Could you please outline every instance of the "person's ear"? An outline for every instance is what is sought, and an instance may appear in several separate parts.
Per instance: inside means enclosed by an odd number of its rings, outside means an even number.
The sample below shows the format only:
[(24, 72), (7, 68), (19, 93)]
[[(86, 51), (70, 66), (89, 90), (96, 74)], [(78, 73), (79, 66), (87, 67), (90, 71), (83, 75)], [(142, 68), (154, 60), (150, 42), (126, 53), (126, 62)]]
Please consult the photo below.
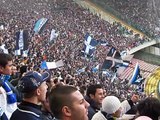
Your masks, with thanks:
[(0, 66), (0, 73), (2, 73), (4, 69), (4, 67)]
[(93, 99), (96, 97), (92, 94), (89, 94), (90, 98)]
[(38, 96), (41, 95), (41, 92), (39, 88), (37, 88), (36, 93)]
[(67, 106), (63, 106), (62, 110), (62, 114), (65, 116), (66, 116), (70, 117), (71, 115), (71, 109)]

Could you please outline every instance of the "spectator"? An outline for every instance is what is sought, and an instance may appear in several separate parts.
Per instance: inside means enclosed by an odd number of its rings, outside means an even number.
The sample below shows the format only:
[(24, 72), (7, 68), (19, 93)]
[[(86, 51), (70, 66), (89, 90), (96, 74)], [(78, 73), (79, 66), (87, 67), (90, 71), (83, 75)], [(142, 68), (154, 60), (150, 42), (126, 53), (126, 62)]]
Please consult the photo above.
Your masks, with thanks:
[[(0, 53), (0, 59), (1, 57), (0, 62), (0, 106), (1, 112), (0, 117), (2, 120), (6, 120), (10, 118), (11, 115), (16, 109), (17, 108), (16, 97), (13, 93), (12, 89), (10, 88), (14, 86), (11, 86), (11, 83), (10, 85), (7, 78), (7, 80), (5, 79), (6, 75), (11, 75), (12, 71), (12, 57), (10, 55), (2, 53)], [(12, 93), (9, 96), (9, 94), (7, 95), (8, 92)]]
[[(94, 115), (93, 120), (95, 120), (99, 117), (100, 117), (99, 120), (100, 120), (101, 117), (101, 120), (105, 119), (104, 120), (108, 119), (106, 120), (110, 119), (108, 120), (112, 119), (122, 117), (123, 115), (124, 114), (129, 110), (132, 108), (133, 104), (133, 102), (137, 101), (135, 102), (137, 102), (138, 98), (137, 100), (137, 96), (133, 95), (131, 99), (132, 100), (125, 100), (121, 103), (119, 99), (117, 97), (113, 96), (109, 96), (105, 97), (105, 98), (102, 102), (102, 110), (95, 114), (95, 117)], [(133, 119), (133, 116), (129, 116), (132, 117)], [(124, 120), (124, 117), (123, 118)]]
[(71, 86), (59, 86), (53, 89), (52, 90), (50, 94), (50, 98), (49, 98), (51, 110), (53, 113), (56, 119), (67, 120), (88, 120), (88, 115), (87, 117), (88, 112), (88, 108), (89, 106), (88, 102), (86, 102), (84, 98), (80, 92), (75, 87)]
[(117, 97), (113, 96), (109, 96), (105, 97), (102, 103), (102, 110), (97, 113), (93, 116), (92, 120), (115, 120), (113, 119), (118, 118), (120, 117), (122, 108), (121, 107), (121, 103)]
[(101, 85), (97, 84), (93, 85), (91, 85), (88, 87), (86, 95), (88, 95), (86, 97), (86, 101), (90, 104), (89, 108), (88, 113), (89, 120), (91, 120), (94, 114), (100, 110), (103, 98), (104, 98), (103, 89)]
[(159, 111), (160, 107), (160, 102), (157, 98), (151, 97), (149, 97), (139, 102), (139, 104), (137, 106), (137, 116), (147, 116), (154, 120), (159, 120), (160, 116), (160, 109)]
[(45, 73), (41, 75), (41, 74), (35, 71), (30, 71), (23, 76), (19, 82), (18, 89), (22, 92), (24, 96), (23, 100), (18, 107), (18, 108), (12, 115), (10, 120), (39, 120), (43, 119), (41, 117), (42, 113), (39, 104), (46, 100), (46, 96), (47, 88), (46, 81), (45, 81), (48, 74), (45, 74)]

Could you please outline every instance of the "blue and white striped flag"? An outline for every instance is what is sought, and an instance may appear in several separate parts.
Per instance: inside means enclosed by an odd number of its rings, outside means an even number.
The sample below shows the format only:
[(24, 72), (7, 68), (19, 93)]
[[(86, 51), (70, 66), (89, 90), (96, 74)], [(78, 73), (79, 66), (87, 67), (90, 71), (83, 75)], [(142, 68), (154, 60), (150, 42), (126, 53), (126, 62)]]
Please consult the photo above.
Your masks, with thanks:
[(29, 50), (28, 49), (28, 32), (25, 30), (21, 30), (18, 32), (16, 32), (16, 42), (15, 51), (15, 55), (21, 55), (23, 51)]

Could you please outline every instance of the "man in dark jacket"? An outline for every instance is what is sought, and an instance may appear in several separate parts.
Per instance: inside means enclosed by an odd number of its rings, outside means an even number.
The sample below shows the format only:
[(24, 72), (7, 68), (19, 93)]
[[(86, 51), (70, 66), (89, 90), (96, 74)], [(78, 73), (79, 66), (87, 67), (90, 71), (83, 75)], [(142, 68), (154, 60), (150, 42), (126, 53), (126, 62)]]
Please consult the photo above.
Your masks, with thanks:
[(35, 71), (31, 71), (27, 73), (20, 79), (18, 86), (18, 89), (22, 92), (24, 96), (23, 100), (18, 107), (18, 108), (12, 115), (10, 120), (41, 120), (42, 118), (41, 119), (42, 112), (40, 106), (38, 105), (42, 103), (41, 102), (45, 101), (46, 97), (47, 88), (48, 88), (46, 84), (46, 79), (48, 76), (49, 75), (45, 73), (41, 74)]
[(101, 85), (97, 84), (93, 85), (92, 85), (88, 87), (86, 95), (87, 93), (87, 96), (85, 98), (86, 100), (90, 105), (88, 109), (88, 116), (89, 120), (91, 120), (94, 114), (100, 110), (103, 98), (104, 98), (103, 89)]

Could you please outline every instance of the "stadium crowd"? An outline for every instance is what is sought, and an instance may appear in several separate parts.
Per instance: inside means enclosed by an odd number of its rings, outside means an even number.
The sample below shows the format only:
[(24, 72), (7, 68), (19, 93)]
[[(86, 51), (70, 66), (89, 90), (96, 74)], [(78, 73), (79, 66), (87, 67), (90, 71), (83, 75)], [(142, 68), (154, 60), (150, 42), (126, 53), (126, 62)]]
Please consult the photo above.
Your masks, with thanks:
[[(132, 108), (134, 102), (136, 103), (140, 98), (144, 98), (146, 96), (143, 93), (134, 99), (135, 91), (131, 88), (127, 86), (128, 80), (119, 81), (117, 77), (116, 82), (111, 82), (111, 78), (114, 76), (104, 76), (97, 72), (92, 72), (92, 68), (99, 64), (101, 67), (106, 56), (109, 51), (111, 45), (115, 47), (119, 51), (130, 49), (144, 43), (149, 40), (144, 37), (142, 38), (133, 35), (131, 31), (125, 30), (131, 35), (126, 36), (122, 26), (118, 23), (111, 24), (108, 22), (100, 19), (98, 16), (94, 15), (87, 10), (82, 8), (76, 4), (71, 0), (11, 0), (2, 0), (0, 3), (1, 4), (0, 9), (0, 23), (1, 27), (0, 34), (0, 45), (4, 44), (8, 50), (9, 54), (13, 55), (13, 63), (12, 72), (6, 73), (2, 70), (0, 70), (1, 74), (12, 74), (10, 81), (11, 81), (12, 90), (17, 94), (18, 98), (17, 97), (18, 102), (23, 102), (20, 105), (19, 110), (20, 111), (16, 110), (10, 120), (19, 119), (26, 119), (18, 116), (21, 111), (25, 105), (32, 105), (27, 102), (35, 100), (37, 105), (41, 101), (45, 107), (43, 109), (49, 111), (49, 113), (53, 112), (55, 117), (58, 119), (69, 119), (65, 117), (70, 113), (67, 113), (67, 107), (64, 118), (61, 118), (62, 113), (58, 113), (57, 111), (52, 108), (52, 104), (55, 104), (51, 102), (51, 111), (44, 102), (46, 98), (44, 98), (46, 93), (42, 93), (42, 96), (37, 96), (43, 91), (45, 92), (49, 87), (49, 89), (57, 85), (54, 92), (52, 89), (51, 95), (58, 95), (55, 93), (63, 94), (65, 99), (65, 94), (71, 94), (79, 89), (81, 93), (77, 92), (75, 93), (82, 97), (81, 94), (85, 96), (89, 86), (96, 84), (101, 84), (102, 86), (103, 94), (101, 98), (100, 106), (103, 105), (103, 98), (109, 95), (116, 96), (115, 100), (117, 104), (121, 102), (117, 101), (118, 98), (121, 101), (128, 100), (132, 99), (132, 103), (128, 102)], [(52, 61), (63, 60), (65, 66), (46, 72), (49, 74), (49, 78), (47, 78), (47, 83), (48, 87), (43, 84), (44, 88), (39, 88), (42, 84), (43, 79), (37, 79), (32, 72), (27, 74), (24, 73), (31, 71), (36, 71), (41, 73), (45, 72), (41, 68), (41, 64), (43, 60)], [(102, 40), (107, 42), (108, 46), (97, 46), (93, 59), (86, 59), (82, 54), (82, 50), (84, 46), (84, 37), (86, 33), (89, 33), (94, 39), (98, 40)], [(26, 30), (28, 33), (28, 48), (29, 52), (27, 57), (17, 56), (14, 54), (16, 43), (16, 32), (21, 30)], [(31, 83), (23, 83), (26, 78), (29, 82), (31, 80), (27, 76), (33, 75), (36, 81), (40, 80), (41, 84), (36, 86), (36, 93), (37, 97), (32, 98), (33, 93), (27, 94), (27, 93), (32, 91), (26, 90), (25, 86)], [(33, 30), (36, 21), (41, 18), (47, 18), (48, 21), (40, 34), (35, 34)], [(50, 41), (50, 34), (52, 29), (56, 29), (54, 30), (59, 34), (55, 41)], [(75, 86), (75, 88), (65, 87), (61, 87), (66, 84)], [(83, 103), (87, 109), (89, 105), (86, 101)], [(52, 114), (47, 114), (47, 117), (50, 115), (51, 118), (45, 118), (43, 119), (52, 119)], [(49, 99), (52, 101), (58, 102), (54, 98), (54, 97)], [(66, 93), (61, 93), (62, 89), (66, 89)], [(79, 120), (73, 116), (72, 116), (71, 120), (73, 119)], [(0, 63), (1, 68), (6, 67)], [(19, 93), (18, 87), (22, 85)], [(81, 72), (78, 71), (83, 68), (85, 69)], [(95, 95), (95, 93), (90, 93), (88, 97), (90, 97), (90, 94)], [(25, 93), (23, 97), (20, 92)], [(34, 84), (28, 87), (35, 87)], [(116, 112), (119, 108), (110, 113)], [(18, 83), (19, 79), (23, 82)], [(142, 114), (139, 112), (140, 115), (148, 115), (146, 114)], [(47, 95), (47, 100), (50, 98)], [(12, 60), (10, 58), (7, 62)], [(113, 116), (118, 118), (119, 116)], [(56, 97), (59, 99), (59, 96)], [(57, 107), (53, 105), (53, 107)]]
[[(111, 7), (111, 9), (116, 10), (115, 15), (119, 16), (120, 18), (132, 26), (141, 31), (147, 35), (151, 37), (158, 37), (159, 35), (159, 11), (158, 7), (159, 5), (159, 1), (157, 0), (146, 0), (148, 1), (138, 0), (139, 1), (135, 0), (131, 1), (127, 0), (126, 1), (120, 0), (118, 1), (114, 0), (110, 0), (104, 1), (106, 0), (101, 0), (97, 2), (97, 3), (107, 8), (107, 7)], [(112, 11), (114, 15), (114, 11), (110, 10), (111, 11)], [(95, 0), (90, 0), (93, 1), (97, 1)]]

